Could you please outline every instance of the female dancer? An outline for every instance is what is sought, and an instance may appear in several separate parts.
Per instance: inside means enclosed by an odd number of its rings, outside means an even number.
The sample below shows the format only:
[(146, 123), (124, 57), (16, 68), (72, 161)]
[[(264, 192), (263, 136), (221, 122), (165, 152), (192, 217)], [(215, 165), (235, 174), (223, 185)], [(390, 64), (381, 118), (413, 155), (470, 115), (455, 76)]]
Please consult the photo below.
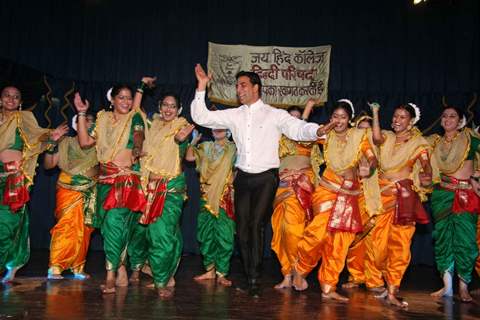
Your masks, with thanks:
[(30, 251), (28, 230), (29, 226), (29, 218), (27, 204), (30, 198), (29, 191), (33, 181), (38, 155), (44, 151), (55, 147), (58, 141), (68, 130), (68, 126), (64, 124), (53, 130), (40, 128), (32, 112), (28, 111), (21, 111), (22, 98), (19, 89), (10, 85), (1, 91), (0, 134), (0, 246), (0, 273), (7, 270), (1, 282), (9, 282), (13, 280), (17, 271), (28, 261)]
[[(48, 273), (48, 279), (63, 279), (62, 272), (68, 269), (72, 270), (75, 278), (83, 280), (90, 277), (83, 271), (91, 234), (94, 230), (91, 226), (96, 203), (96, 193), (97, 159), (95, 148), (82, 149), (79, 144), (78, 137), (66, 137), (59, 144), (58, 150), (47, 151), (44, 160), (45, 169), (51, 169), (58, 165), (61, 170), (57, 183), (56, 202), (56, 209), (55, 213), (57, 222), (51, 231), (50, 258)], [(90, 113), (87, 117), (87, 128), (91, 127), (96, 119)], [(76, 115), (72, 121), (72, 127), (76, 130), (78, 117)]]
[(201, 191), (200, 211), (198, 216), (197, 229), (197, 238), (200, 243), (200, 250), (203, 256), (203, 264), (207, 272), (194, 278), (198, 281), (216, 278), (219, 285), (231, 286), (231, 281), (226, 278), (230, 268), (230, 259), (233, 252), (235, 228), (233, 204), (233, 168), (236, 152), (235, 144), (228, 140), (228, 131), (224, 129), (212, 129), (214, 141), (208, 141), (196, 146), (202, 134), (196, 136), (187, 150), (186, 161), (196, 161), (198, 171), (200, 175)]
[(435, 297), (446, 296), (452, 296), (453, 292), (452, 283), (452, 274), (455, 269), (459, 278), (459, 292), (462, 301), (468, 302), (473, 301), (468, 291), (468, 284), (471, 280), (473, 271), (478, 253), (476, 238), (477, 219), (480, 206), (480, 198), (475, 194), (471, 181), (480, 176), (480, 171), (474, 171), (474, 160), (479, 153), (480, 140), (472, 135), (471, 130), (464, 128), (466, 124), (466, 119), (462, 111), (455, 107), (449, 106), (444, 109), (441, 119), (441, 125), (444, 130), (444, 136), (434, 135), (432, 144), (433, 148), (432, 164), (435, 170), (438, 166), (439, 172), (434, 171), (434, 182), (440, 182), (435, 185), (431, 199), (431, 204), (435, 225), (433, 235), (435, 242), (435, 256), (437, 267), (442, 275), (444, 287), (431, 295)]
[[(145, 126), (141, 114), (137, 111), (139, 104), (137, 97), (133, 103), (132, 91), (127, 85), (117, 85), (112, 88), (111, 94), (106, 94), (113, 107), (113, 111), (99, 111), (96, 122), (92, 129), (88, 129), (86, 113), (89, 107), (88, 101), (83, 102), (79, 94), (75, 96), (74, 104), (78, 112), (78, 135), (80, 146), (86, 148), (96, 145), (97, 155), (99, 166), (99, 174), (97, 188), (97, 211), (93, 221), (93, 226), (101, 229), (101, 233), (104, 239), (104, 248), (106, 256), (106, 266), (107, 272), (106, 283), (102, 287), (103, 293), (115, 293), (115, 286), (128, 286), (128, 280), (125, 265), (126, 251), (130, 238), (132, 229), (138, 218), (137, 212), (142, 211), (147, 203), (141, 187), (138, 169), (138, 158), (141, 154), (144, 137), (144, 130)], [(143, 81), (141, 87), (147, 86)]]
[(184, 174), (182, 170), (182, 162), (188, 145), (187, 138), (195, 126), (188, 123), (185, 118), (179, 116), (181, 110), (179, 98), (175, 94), (167, 93), (160, 101), (160, 114), (155, 115), (147, 132), (143, 149), (144, 155), (141, 160), (142, 180), (147, 199), (147, 203), (138, 223), (146, 225), (144, 236), (146, 240), (144, 248), (137, 246), (139, 250), (147, 250), (148, 261), (153, 275), (154, 283), (160, 297), (167, 298), (172, 295), (175, 283), (174, 276), (179, 263), (182, 250), (182, 237), (179, 222), (186, 196), (186, 184)]
[[(344, 266), (349, 247), (358, 232), (362, 231), (361, 214), (359, 206), (359, 195), (368, 191), (369, 186), (376, 182), (369, 178), (375, 171), (377, 161), (367, 136), (365, 129), (349, 128), (349, 122), (353, 117), (354, 113), (353, 104), (349, 100), (343, 99), (335, 104), (330, 122), (335, 124), (333, 130), (329, 131), (324, 141), (324, 155), (326, 163), (326, 168), (313, 195), (314, 219), (305, 229), (303, 238), (298, 245), (298, 259), (296, 264), (293, 285), (298, 290), (304, 290), (308, 286), (304, 278), (315, 266), (321, 258), (322, 262), (318, 276), (321, 286), (322, 298), (345, 301), (349, 299), (336, 292), (336, 285)], [(370, 210), (374, 210), (369, 202), (366, 206)], [(361, 160), (362, 156), (366, 157)]]
[(401, 105), (395, 109), (392, 121), (393, 132), (385, 130), (381, 131), (378, 118), (379, 104), (371, 104), (373, 115), (373, 142), (380, 147), (379, 160), (379, 182), (381, 190), (381, 199), (383, 207), (383, 213), (376, 217), (375, 225), (367, 237), (367, 259), (372, 267), (369, 276), (369, 287), (384, 287), (383, 275), (388, 287), (380, 293), (378, 297), (386, 298), (388, 303), (404, 308), (408, 305), (405, 301), (401, 302), (396, 297), (402, 278), (411, 258), (410, 249), (411, 240), (415, 230), (415, 223), (428, 223), (428, 217), (421, 202), (431, 186), (432, 173), (429, 154), (429, 144), (422, 136), (420, 131), (414, 126), (420, 118), (420, 110), (413, 104)]
[[(324, 162), (317, 142), (296, 142), (282, 135), (279, 148), (280, 164), (279, 174), (280, 184), (274, 202), (274, 211), (271, 219), (273, 231), (271, 246), (281, 265), (281, 269), (284, 279), (274, 287), (278, 289), (288, 288), (292, 286), (292, 270), (297, 257), (297, 243), (302, 239), (305, 226), (313, 219), (312, 196), (315, 187), (318, 183), (320, 165)], [(315, 99), (309, 99), (303, 112), (299, 107), (291, 107), (287, 110), (293, 117), (307, 119), (315, 103)]]

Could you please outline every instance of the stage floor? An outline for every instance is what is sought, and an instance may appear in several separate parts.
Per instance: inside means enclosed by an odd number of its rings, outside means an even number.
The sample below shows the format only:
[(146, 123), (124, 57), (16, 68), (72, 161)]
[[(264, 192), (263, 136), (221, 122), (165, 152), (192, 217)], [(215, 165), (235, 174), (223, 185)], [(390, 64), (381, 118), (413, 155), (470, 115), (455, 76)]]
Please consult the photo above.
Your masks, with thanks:
[[(382, 301), (375, 298), (363, 288), (346, 291), (341, 291), (351, 298), (350, 303), (322, 301), (315, 273), (309, 277), (310, 288), (302, 293), (289, 290), (276, 290), (271, 287), (281, 278), (277, 262), (273, 259), (267, 259), (264, 266), (263, 295), (258, 299), (253, 299), (246, 294), (233, 288), (218, 287), (211, 281), (200, 283), (193, 281), (192, 277), (202, 271), (201, 260), (198, 256), (183, 256), (176, 278), (177, 285), (174, 295), (170, 300), (160, 300), (156, 294), (156, 290), (144, 287), (152, 281), (148, 276), (143, 276), (140, 285), (117, 289), (117, 293), (112, 295), (102, 295), (99, 288), (104, 276), (102, 252), (93, 252), (89, 254), (86, 270), (92, 275), (92, 279), (85, 281), (68, 279), (52, 281), (47, 281), (45, 277), (48, 263), (48, 251), (34, 251), (28, 265), (18, 273), (18, 277), (12, 285), (0, 286), (0, 320), (9, 319), (180, 319), (293, 319), (297, 320), (318, 319), (464, 319), (480, 319), (480, 296), (474, 296), (475, 302), (467, 304), (460, 302), (457, 298), (433, 300), (428, 294), (441, 287), (436, 270), (430, 267), (413, 267), (407, 272), (401, 294), (409, 304), (408, 310), (401, 310), (388, 306)], [(236, 283), (243, 281), (239, 259), (234, 258), (232, 266), (231, 279)], [(479, 282), (477, 278), (471, 288), (478, 288)]]

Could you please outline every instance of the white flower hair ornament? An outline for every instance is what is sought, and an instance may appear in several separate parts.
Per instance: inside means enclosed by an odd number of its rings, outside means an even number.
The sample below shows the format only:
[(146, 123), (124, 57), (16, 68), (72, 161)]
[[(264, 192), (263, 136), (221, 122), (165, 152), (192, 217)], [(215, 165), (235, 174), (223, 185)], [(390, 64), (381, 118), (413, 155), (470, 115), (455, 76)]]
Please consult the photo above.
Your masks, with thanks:
[(461, 120), (460, 120), (457, 128), (460, 129), (464, 128), (465, 127), (467, 123), (467, 119), (466, 119), (465, 115), (463, 115)]
[(415, 118), (413, 120), (413, 125), (414, 125), (419, 121), (421, 117), (421, 113), (420, 110), (416, 104), (412, 103), (408, 103), (409, 107), (410, 106), (414, 109), (415, 113)]
[(77, 128), (77, 122), (78, 116), (77, 114), (73, 116), (71, 124), (72, 129), (76, 132), (78, 131)]
[(113, 99), (112, 97), (112, 93), (113, 87), (111, 88), (107, 91), (106, 96), (107, 100), (111, 103)]
[(355, 116), (355, 110), (352, 102), (348, 99), (344, 99), (346, 98), (342, 99), (341, 99), (337, 101), (338, 103), (342, 102), (347, 104), (350, 106), (352, 113), (351, 118), (352, 120)]

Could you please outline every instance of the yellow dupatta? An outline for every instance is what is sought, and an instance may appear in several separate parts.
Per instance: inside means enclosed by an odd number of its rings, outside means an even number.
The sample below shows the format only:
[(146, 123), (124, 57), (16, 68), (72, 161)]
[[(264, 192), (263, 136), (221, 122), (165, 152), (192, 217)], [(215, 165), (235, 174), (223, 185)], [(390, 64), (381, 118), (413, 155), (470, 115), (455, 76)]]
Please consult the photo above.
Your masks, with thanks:
[(395, 172), (399, 171), (416, 159), (409, 177), (414, 183), (414, 190), (418, 192), (422, 201), (426, 201), (426, 194), (430, 191), (420, 185), (419, 174), (422, 170), (421, 165), (417, 159), (420, 153), (426, 150), (430, 151), (431, 148), (427, 140), (423, 137), (421, 132), (415, 127), (411, 129), (412, 131), (412, 136), (408, 141), (398, 144), (396, 142), (396, 136), (394, 132), (385, 130), (381, 130), (385, 139), (384, 143), (380, 146), (380, 155), (379, 159), (381, 171), (387, 173)]
[(75, 175), (84, 175), (84, 173), (98, 164), (96, 153), (96, 148), (92, 147), (87, 149), (82, 149), (79, 144), (77, 137), (66, 137), (60, 142), (59, 147), (59, 160), (58, 165), (61, 170), (67, 173), (72, 176)]
[(206, 207), (213, 215), (218, 216), (220, 204), (225, 191), (231, 183), (232, 177), (232, 170), (236, 152), (236, 147), (234, 143), (227, 140), (224, 145), (217, 149), (215, 143), (211, 141), (209, 142), (204, 142), (194, 149), (196, 160), (197, 170), (199, 173), (201, 186), (202, 196), (207, 203)]
[(14, 145), (17, 127), (23, 142), (22, 159), (22, 164), (21, 169), (28, 181), (28, 185), (32, 184), (35, 173), (35, 169), (37, 164), (38, 155), (45, 151), (49, 146), (47, 140), (51, 129), (40, 128), (32, 112), (28, 111), (16, 111), (0, 125), (0, 152), (9, 149), (13, 143)]

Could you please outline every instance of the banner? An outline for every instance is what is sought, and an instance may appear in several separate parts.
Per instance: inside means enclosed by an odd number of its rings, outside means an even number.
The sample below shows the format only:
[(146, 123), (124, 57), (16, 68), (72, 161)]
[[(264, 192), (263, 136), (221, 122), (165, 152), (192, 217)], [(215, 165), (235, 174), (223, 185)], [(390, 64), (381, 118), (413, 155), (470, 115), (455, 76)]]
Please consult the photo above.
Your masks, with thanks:
[(236, 94), (236, 74), (240, 71), (252, 71), (258, 74), (262, 82), (262, 100), (266, 103), (280, 107), (287, 107), (293, 105), (304, 106), (309, 98), (317, 99), (321, 103), (327, 102), (331, 45), (323, 46), (299, 48), (270, 46), (224, 45), (209, 42), (208, 63), (208, 71), (214, 75), (209, 92), (209, 97), (211, 101), (229, 105), (238, 105)]

